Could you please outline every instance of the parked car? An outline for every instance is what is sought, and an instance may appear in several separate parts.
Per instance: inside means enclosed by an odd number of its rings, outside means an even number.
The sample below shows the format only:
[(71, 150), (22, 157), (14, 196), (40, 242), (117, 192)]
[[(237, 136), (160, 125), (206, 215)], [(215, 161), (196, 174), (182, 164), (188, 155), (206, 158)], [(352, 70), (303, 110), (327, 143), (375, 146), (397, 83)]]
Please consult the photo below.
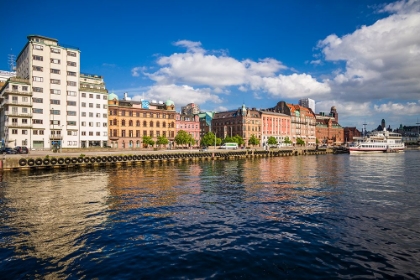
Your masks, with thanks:
[(27, 154), (29, 153), (29, 149), (25, 146), (16, 146), (15, 149), (18, 154)]
[(3, 147), (5, 148), (1, 148), (0, 151), (1, 154), (15, 154), (18, 152), (15, 149), (7, 147)]

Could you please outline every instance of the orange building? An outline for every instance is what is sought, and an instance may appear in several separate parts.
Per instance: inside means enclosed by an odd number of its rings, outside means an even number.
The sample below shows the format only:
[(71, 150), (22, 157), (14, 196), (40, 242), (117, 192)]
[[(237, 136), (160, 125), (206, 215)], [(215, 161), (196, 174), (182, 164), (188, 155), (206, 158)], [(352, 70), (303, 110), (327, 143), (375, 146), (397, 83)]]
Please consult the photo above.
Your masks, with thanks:
[(303, 107), (303, 106), (286, 103), (285, 101), (279, 101), (276, 106), (266, 110), (270, 111), (284, 114), (290, 117), (291, 121), (290, 132), (290, 140), (296, 145), (298, 137), (303, 140), (307, 146), (316, 146), (316, 137), (315, 132), (316, 118), (314, 112), (309, 108)]
[(108, 104), (109, 114), (108, 118), (109, 124), (109, 144), (112, 148), (133, 149), (142, 147), (142, 140), (143, 136), (150, 136), (156, 142), (158, 137), (164, 136), (170, 141), (170, 145), (172, 144), (175, 136), (175, 104), (170, 100), (165, 102), (159, 101), (153, 101), (151, 102), (143, 100), (139, 101), (134, 101), (128, 98), (126, 93), (122, 100), (118, 100), (118, 96), (112, 93), (108, 97)]
[(338, 114), (335, 107), (334, 105), (331, 110), (329, 115), (324, 115), (326, 114), (322, 112), (316, 116), (316, 137), (318, 140), (320, 145), (339, 145), (343, 144), (345, 140), (344, 135), (344, 129), (339, 125), (338, 120)]

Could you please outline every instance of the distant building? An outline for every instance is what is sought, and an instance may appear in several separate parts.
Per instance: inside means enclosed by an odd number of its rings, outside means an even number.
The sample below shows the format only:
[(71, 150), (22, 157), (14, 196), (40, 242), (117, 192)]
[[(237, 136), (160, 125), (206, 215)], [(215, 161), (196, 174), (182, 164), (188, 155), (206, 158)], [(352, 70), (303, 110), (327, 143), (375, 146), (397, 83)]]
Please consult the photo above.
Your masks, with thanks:
[(281, 101), (276, 104), (276, 106), (267, 110), (284, 114), (290, 116), (291, 120), (290, 131), (290, 139), (292, 143), (296, 144), (298, 138), (302, 139), (306, 145), (311, 146), (316, 146), (316, 136), (315, 131), (316, 119), (315, 115), (312, 110), (312, 109), (298, 105), (286, 103), (285, 101)]
[(345, 141), (344, 133), (344, 129), (343, 129), (338, 122), (338, 113), (335, 106), (332, 106), (329, 115), (326, 115), (323, 111), (316, 115), (316, 137), (318, 140), (319, 144), (336, 145), (342, 145)]
[(361, 132), (355, 127), (344, 127), (344, 134), (345, 142), (353, 142), (353, 138), (356, 137), (360, 137), (362, 136), (362, 132)]
[(315, 114), (315, 100), (308, 98), (304, 98), (306, 99), (300, 99), (298, 104), (301, 106), (305, 107), (306, 108), (310, 108)]
[(138, 101), (134, 101), (125, 94), (123, 99), (119, 100), (116, 94), (112, 93), (108, 95), (109, 118), (109, 145), (114, 148), (131, 149), (136, 149), (145, 147), (142, 142), (143, 136), (150, 136), (156, 142), (158, 137), (165, 136), (170, 142), (169, 146), (172, 145), (175, 135), (175, 105), (170, 99), (165, 102), (152, 100), (151, 102), (144, 100)]
[(5, 83), (8, 79), (12, 77), (16, 77), (16, 72), (13, 72), (0, 70), (0, 83)]
[(176, 113), (175, 118), (176, 118), (175, 131), (175, 135), (181, 130), (185, 131), (192, 136), (195, 141), (195, 145), (200, 146), (200, 122), (198, 114), (186, 114)]
[(291, 129), (291, 117), (288, 115), (282, 113), (265, 110), (261, 110), (262, 124), (262, 143), (264, 146), (267, 142), (269, 137), (274, 137), (277, 141), (278, 144), (283, 144), (287, 136), (290, 141)]
[(261, 112), (254, 108), (246, 108), (244, 104), (242, 107), (235, 110), (220, 112), (215, 113), (212, 122), (212, 130), (216, 135), (218, 137), (223, 139), (228, 136), (232, 136), (240, 135), (244, 140), (246, 146), (252, 134), (261, 141)]
[(204, 136), (206, 134), (211, 131), (212, 131), (211, 126), (213, 117), (215, 113), (216, 112), (202, 112), (198, 114), (200, 123), (200, 138), (201, 140)]
[(191, 115), (198, 114), (200, 111), (200, 106), (194, 103), (190, 103), (185, 106), (181, 107), (181, 114), (186, 115)]

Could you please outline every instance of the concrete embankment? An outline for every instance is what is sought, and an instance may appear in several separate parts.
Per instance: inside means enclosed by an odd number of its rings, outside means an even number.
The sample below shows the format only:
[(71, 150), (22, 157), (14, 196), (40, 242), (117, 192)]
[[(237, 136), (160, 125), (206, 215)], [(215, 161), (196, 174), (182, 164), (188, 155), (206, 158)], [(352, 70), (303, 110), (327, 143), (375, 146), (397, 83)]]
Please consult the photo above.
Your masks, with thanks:
[(270, 150), (250, 150), (219, 151), (221, 150), (197, 151), (172, 151), (136, 152), (100, 152), (85, 154), (72, 153), (54, 154), (53, 156), (40, 154), (18, 155), (4, 155), (0, 162), (0, 170), (5, 171), (15, 171), (37, 169), (48, 169), (59, 168), (63, 169), (84, 167), (109, 166), (127, 166), (144, 165), (156, 162), (184, 162), (214, 160), (233, 160), (243, 158), (268, 157), (296, 156), (301, 155), (317, 155), (331, 153), (334, 151), (327, 149), (322, 150), (308, 149)]

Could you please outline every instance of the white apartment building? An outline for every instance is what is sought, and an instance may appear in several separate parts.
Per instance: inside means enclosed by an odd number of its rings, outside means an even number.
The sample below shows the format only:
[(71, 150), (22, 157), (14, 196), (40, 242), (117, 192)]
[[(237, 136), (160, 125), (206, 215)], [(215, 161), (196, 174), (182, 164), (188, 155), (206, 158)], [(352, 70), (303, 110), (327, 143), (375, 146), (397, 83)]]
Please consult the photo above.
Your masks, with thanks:
[(310, 108), (313, 112), (314, 114), (315, 112), (315, 100), (308, 98), (304, 98), (306, 99), (300, 99), (298, 104), (303, 107)]
[(108, 92), (105, 88), (105, 85), (102, 77), (98, 75), (85, 74), (81, 73), (80, 76), (80, 122), (80, 140), (81, 147), (87, 147), (98, 146), (103, 147), (107, 146), (108, 136), (108, 129), (107, 125), (108, 121)]
[(1, 104), (0, 119), (4, 119), (4, 125), (0, 124), (0, 135), (5, 144), (11, 147), (18, 145), (25, 145), (32, 149), (50, 149), (54, 146), (66, 148), (73, 148), (95, 146), (107, 145), (107, 94), (102, 77), (95, 75), (88, 75), (80, 74), (80, 52), (78, 48), (60, 45), (56, 39), (35, 35), (29, 35), (26, 45), (17, 57), (16, 78), (12, 78), (0, 89), (0, 100)]

